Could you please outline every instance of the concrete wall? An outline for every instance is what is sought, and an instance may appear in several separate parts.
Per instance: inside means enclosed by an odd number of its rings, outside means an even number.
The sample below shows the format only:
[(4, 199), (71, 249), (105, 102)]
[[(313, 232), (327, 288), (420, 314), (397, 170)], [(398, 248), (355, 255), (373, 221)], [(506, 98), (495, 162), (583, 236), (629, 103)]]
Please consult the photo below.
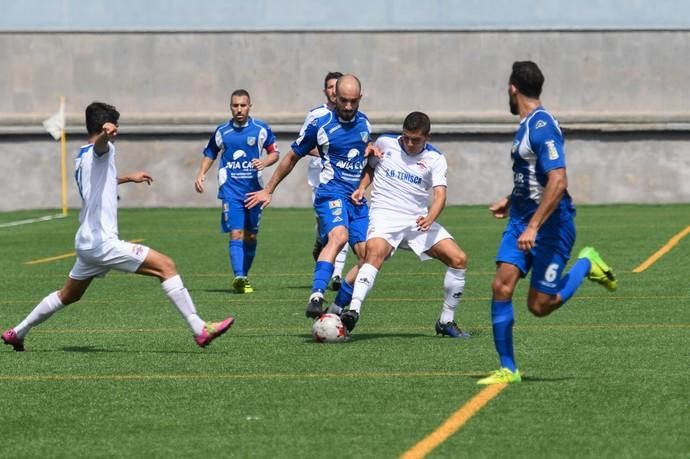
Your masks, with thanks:
[[(121, 111), (120, 169), (147, 168), (158, 178), (151, 188), (131, 186), (122, 188), (122, 206), (161, 206), (216, 205), (212, 192), (199, 198), (191, 189), (200, 151), (215, 126), (227, 117), (228, 93), (241, 86), (252, 92), (255, 116), (268, 120), (280, 134), (281, 148), (286, 151), (306, 111), (321, 102), (322, 76), (331, 69), (359, 74), (365, 87), (362, 110), (368, 113), (378, 131), (397, 129), (406, 113), (419, 108), (432, 116), (435, 143), (449, 156), (451, 204), (487, 203), (510, 190), (508, 148), (517, 120), (507, 113), (506, 83), (512, 61), (531, 58), (541, 64), (547, 79), (542, 100), (568, 130), (567, 147), (572, 194), (582, 203), (690, 201), (690, 67), (685, 64), (690, 53), (690, 31), (549, 31), (543, 32), (485, 31), (478, 32), (284, 33), (0, 33), (0, 166), (2, 170), (0, 210), (59, 206), (58, 146), (43, 130), (39, 123), (57, 109), (58, 95), (67, 96), (69, 148), (73, 154), (83, 139), (83, 107), (94, 99), (115, 103)], [(309, 206), (303, 166), (280, 189), (274, 205)], [(78, 205), (76, 192), (70, 184), (70, 205)]]
[[(645, 203), (690, 201), (690, 156), (688, 149), (690, 138), (688, 134), (659, 135), (653, 134), (583, 134), (571, 133), (566, 142), (570, 191), (577, 203)], [(209, 174), (206, 193), (200, 196), (192, 189), (206, 137), (165, 137), (158, 139), (124, 135), (118, 141), (118, 166), (121, 173), (141, 169), (149, 171), (155, 180), (152, 186), (128, 184), (120, 187), (121, 207), (147, 206), (158, 207), (196, 206), (217, 207), (215, 175)], [(509, 155), (511, 135), (438, 135), (433, 143), (446, 154), (449, 164), (449, 204), (486, 204), (510, 192), (512, 180)], [(22, 139), (3, 143), (3, 153), (0, 157), (0, 167), (6, 176), (0, 187), (0, 211), (27, 208), (58, 208), (60, 204), (60, 176), (58, 143)], [(310, 190), (306, 182), (306, 161), (302, 161), (281, 185), (274, 197), (273, 206), (288, 207), (310, 207)], [(79, 198), (72, 176), (73, 164), (69, 163), (69, 206), (79, 207)], [(282, 149), (286, 149), (292, 139), (282, 135), (279, 140)], [(79, 143), (73, 140), (69, 144), (71, 152), (78, 151)]]

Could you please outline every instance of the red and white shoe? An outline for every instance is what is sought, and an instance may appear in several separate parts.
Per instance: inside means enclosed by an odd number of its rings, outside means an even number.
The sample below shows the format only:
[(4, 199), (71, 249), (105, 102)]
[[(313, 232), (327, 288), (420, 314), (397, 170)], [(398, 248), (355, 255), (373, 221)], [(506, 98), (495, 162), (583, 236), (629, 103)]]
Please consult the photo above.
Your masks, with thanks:
[(221, 322), (210, 323), (206, 323), (202, 332), (200, 335), (194, 337), (196, 344), (203, 348), (210, 344), (214, 339), (224, 334), (234, 323), (234, 318), (230, 316)]
[(11, 345), (16, 352), (21, 352), (25, 350), (24, 345), (24, 340), (18, 337), (14, 329), (11, 328), (7, 330), (2, 334), (2, 339), (6, 345)]

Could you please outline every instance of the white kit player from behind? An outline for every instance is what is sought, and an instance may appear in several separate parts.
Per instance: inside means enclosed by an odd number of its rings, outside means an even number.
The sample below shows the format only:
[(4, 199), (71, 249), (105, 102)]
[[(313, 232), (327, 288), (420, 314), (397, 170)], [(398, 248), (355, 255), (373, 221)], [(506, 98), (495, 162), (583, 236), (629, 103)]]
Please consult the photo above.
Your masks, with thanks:
[(112, 141), (118, 133), (119, 112), (113, 106), (99, 102), (93, 102), (86, 109), (86, 125), (90, 143), (81, 148), (76, 161), (76, 180), (82, 201), (79, 219), (80, 225), (75, 237), (77, 259), (63, 287), (45, 297), (21, 323), (2, 334), (2, 340), (16, 351), (24, 351), (24, 339), (30, 330), (46, 320), (65, 306), (80, 300), (94, 278), (104, 276), (111, 269), (157, 277), (164, 292), (189, 325), (198, 346), (204, 347), (228, 330), (235, 320), (231, 316), (218, 323), (204, 322), (197, 313), (195, 306), (176, 269), (174, 261), (167, 256), (148, 247), (123, 241), (118, 238), (117, 211), (117, 188), (119, 184), (131, 182), (149, 184), (154, 180), (147, 172), (138, 172), (118, 177), (115, 162), (116, 149)]
[[(469, 337), (468, 333), (461, 331), (455, 321), (455, 311), (464, 290), (467, 256), (443, 227), (435, 221), (444, 209), (447, 195), (447, 163), (445, 157), (427, 142), (430, 136), (431, 124), (428, 116), (420, 112), (412, 112), (404, 119), (402, 136), (381, 136), (374, 144), (381, 150), (382, 158), (370, 156), (358, 189), (351, 195), (355, 203), (363, 198), (367, 187), (372, 184), (369, 225), (367, 235), (365, 264), (360, 268), (354, 287), (351, 305), (340, 317), (350, 332), (359, 319), (362, 303), (371, 288), (382, 265), (398, 247), (412, 250), (423, 261), (433, 258), (438, 259), (448, 267), (443, 282), (445, 293), (440, 316), (435, 325), (436, 334), (458, 338)], [(428, 207), (429, 190), (433, 190), (433, 203)]]

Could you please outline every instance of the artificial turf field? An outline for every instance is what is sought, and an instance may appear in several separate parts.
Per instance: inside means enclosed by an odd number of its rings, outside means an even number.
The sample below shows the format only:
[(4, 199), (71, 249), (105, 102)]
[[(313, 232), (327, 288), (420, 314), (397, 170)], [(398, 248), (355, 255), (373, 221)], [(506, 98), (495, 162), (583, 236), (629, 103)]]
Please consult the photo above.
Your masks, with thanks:
[[(232, 330), (205, 349), (197, 349), (187, 328), (154, 279), (114, 272), (94, 282), (80, 303), (71, 305), (31, 332), (23, 354), (0, 348), (0, 450), (5, 457), (226, 457), (249, 458), (398, 458), (432, 432), (482, 390), (476, 379), (498, 366), (491, 334), (489, 304), (494, 255), (505, 221), (494, 221), (485, 207), (448, 207), (439, 221), (456, 236), (470, 258), (465, 293), (457, 314), (459, 325), (474, 334), (469, 340), (434, 337), (434, 324), (440, 311), (444, 267), (436, 261), (422, 263), (409, 252), (400, 251), (381, 270), (350, 343), (321, 345), (310, 339), (310, 321), (303, 316), (312, 278), (313, 215), (308, 209), (266, 209), (262, 222), (257, 256), (250, 277), (256, 292), (246, 295), (232, 294), (226, 237), (218, 232), (218, 209), (120, 209), (120, 237), (142, 242), (173, 257), (203, 319), (218, 320), (231, 313), (237, 318)], [(619, 291), (613, 294), (587, 281), (568, 304), (547, 318), (532, 318), (525, 306), (527, 281), (520, 284), (515, 297), (515, 347), (523, 384), (508, 386), (430, 453), (427, 458), (498, 457), (550, 458), (555, 457), (690, 457), (690, 283), (690, 236), (640, 274), (632, 271), (690, 224), (690, 205), (638, 206), (579, 206), (577, 220), (578, 238), (574, 253), (585, 245), (594, 245), (619, 275)], [(68, 218), (0, 229), (0, 328), (15, 326), (42, 297), (61, 286), (73, 262), (72, 256), (30, 265), (25, 262), (71, 253), (78, 223), (76, 210)], [(0, 214), (0, 224), (41, 215), (25, 211)]]

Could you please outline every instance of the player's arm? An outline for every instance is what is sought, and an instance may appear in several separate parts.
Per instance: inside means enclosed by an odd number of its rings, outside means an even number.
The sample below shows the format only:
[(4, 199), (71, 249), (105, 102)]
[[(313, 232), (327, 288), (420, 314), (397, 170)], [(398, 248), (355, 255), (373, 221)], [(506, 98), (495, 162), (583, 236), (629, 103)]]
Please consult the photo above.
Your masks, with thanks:
[(195, 190), (199, 193), (204, 193), (204, 182), (208, 171), (213, 163), (224, 148), (224, 143), (223, 138), (218, 128), (217, 128), (214, 133), (210, 138), (206, 146), (203, 151), (203, 156), (194, 184)]
[(204, 156), (202, 160), (194, 183), (195, 189), (198, 193), (204, 193), (204, 184), (206, 177), (207, 172), (213, 163), (214, 159)]
[(149, 186), (153, 181), (152, 176), (148, 173), (143, 171), (139, 171), (118, 177), (118, 184), (129, 183), (141, 183), (146, 182)]
[(518, 239), (518, 247), (522, 250), (527, 251), (532, 249), (535, 245), (537, 232), (557, 208), (567, 188), (566, 168), (553, 169), (547, 173), (548, 180), (544, 190), (541, 202), (530, 220), (525, 230)]
[(277, 162), (280, 154), (278, 148), (277, 144), (275, 141), (264, 148), (265, 153), (266, 151), (266, 155), (262, 158), (252, 160), (253, 166), (259, 171), (261, 171)]
[(98, 134), (90, 139), (94, 145), (93, 149), (97, 156), (101, 156), (109, 152), (110, 148), (108, 142), (116, 136), (118, 131), (118, 127), (115, 123), (107, 122), (102, 125), (102, 131)]
[(421, 216), (416, 220), (417, 228), (421, 231), (428, 231), (434, 221), (438, 218), (445, 207), (447, 199), (447, 186), (435, 186), (433, 189), (433, 201), (428, 211), (426, 216)]
[(560, 130), (551, 117), (539, 119), (534, 118), (529, 122), (535, 124), (530, 131), (529, 141), (537, 157), (537, 166), (541, 168), (547, 176), (547, 180), (541, 200), (536, 210), (525, 229), (518, 239), (518, 246), (521, 250), (530, 251), (536, 244), (537, 232), (557, 208), (567, 189), (567, 179), (563, 138)]
[(368, 163), (363, 170), (361, 179), (357, 189), (353, 192), (351, 196), (351, 200), (356, 204), (362, 203), (365, 196), (366, 190), (370, 185), (373, 181), (374, 172), (374, 168)]
[(277, 187), (282, 181), (286, 177), (290, 174), (301, 157), (291, 149), (280, 162), (264, 189), (255, 192), (247, 193), (247, 197), (245, 200), (245, 206), (250, 209), (260, 204), (262, 209), (268, 206), (272, 199), (272, 195)]
[(511, 196), (509, 195), (492, 204), (489, 208), (490, 212), (492, 213), (494, 217), (498, 219), (502, 219), (506, 217), (508, 213), (510, 206), (511, 200)]

